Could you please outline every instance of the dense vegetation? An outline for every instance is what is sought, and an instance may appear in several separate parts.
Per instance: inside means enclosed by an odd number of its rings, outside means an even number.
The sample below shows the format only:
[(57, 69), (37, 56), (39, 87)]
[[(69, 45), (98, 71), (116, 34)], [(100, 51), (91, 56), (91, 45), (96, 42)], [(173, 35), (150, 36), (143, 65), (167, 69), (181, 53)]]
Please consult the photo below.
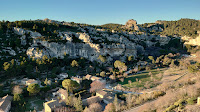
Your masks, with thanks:
[(197, 35), (197, 31), (199, 31), (200, 29), (200, 21), (192, 19), (181, 19), (177, 21), (163, 21), (164, 29), (164, 30), (161, 34), (172, 36), (176, 35), (179, 36), (183, 36), (188, 35), (186, 36), (196, 37)]

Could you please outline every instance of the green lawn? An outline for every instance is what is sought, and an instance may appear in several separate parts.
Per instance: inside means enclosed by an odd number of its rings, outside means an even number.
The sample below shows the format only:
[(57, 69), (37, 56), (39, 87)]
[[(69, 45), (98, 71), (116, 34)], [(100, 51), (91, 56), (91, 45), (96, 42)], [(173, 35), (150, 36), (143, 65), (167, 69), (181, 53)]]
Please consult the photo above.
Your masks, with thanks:
[[(124, 81), (125, 82), (120, 82), (118, 83), (125, 87), (129, 88), (138, 87), (144, 87), (144, 86), (147, 81), (151, 81), (151, 79), (149, 75), (149, 72), (151, 72), (153, 76), (153, 78), (157, 79), (158, 80), (160, 79), (155, 75), (158, 74), (162, 72), (168, 68), (162, 68), (158, 70), (157, 69), (153, 69), (148, 71), (142, 71), (142, 73), (137, 74), (129, 76), (127, 77), (129, 78), (125, 78)], [(140, 82), (136, 82), (136, 78), (139, 80), (141, 80), (141, 84)], [(128, 82), (130, 79), (132, 82), (130, 85)]]
[(45, 107), (43, 107), (43, 102), (47, 102), (46, 101), (36, 97), (37, 96), (32, 96), (34, 97), (27, 97), (25, 98), (26, 104), (26, 111), (34, 110), (34, 106), (35, 107), (37, 111), (43, 111), (41, 110)]

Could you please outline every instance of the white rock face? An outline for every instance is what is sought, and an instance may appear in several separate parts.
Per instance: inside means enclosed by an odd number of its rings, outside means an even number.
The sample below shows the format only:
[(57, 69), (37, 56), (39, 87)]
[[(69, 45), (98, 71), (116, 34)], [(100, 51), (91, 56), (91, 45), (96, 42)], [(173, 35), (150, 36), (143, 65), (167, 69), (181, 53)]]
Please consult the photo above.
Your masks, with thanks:
[(137, 24), (136, 20), (131, 19), (127, 21), (125, 25), (125, 28), (132, 29), (133, 29), (137, 31), (141, 30), (140, 29), (140, 28)]
[(185, 36), (181, 38), (182, 40), (187, 41), (183, 44), (193, 45), (198, 46), (200, 46), (200, 33), (199, 31), (199, 36), (198, 36), (195, 38), (194, 39), (190, 37)]
[[(137, 51), (142, 53), (145, 49), (141, 46), (136, 44), (135, 42), (137, 42), (144, 41), (149, 47), (154, 45), (159, 41), (161, 45), (167, 44), (169, 42), (170, 38), (165, 36), (147, 35), (143, 34), (142, 35), (138, 35), (135, 33), (124, 32), (123, 34), (118, 33), (112, 34), (105, 32), (98, 31), (93, 28), (87, 27), (87, 29), (85, 29), (91, 33), (85, 33), (87, 32), (82, 33), (68, 32), (59, 32), (58, 36), (60, 36), (63, 40), (67, 40), (67, 42), (63, 44), (64, 43), (59, 43), (44, 41), (39, 40), (35, 37), (39, 37), (43, 35), (37, 32), (33, 32), (28, 30), (24, 30), (20, 28), (14, 28), (15, 32), (20, 35), (22, 35), (22, 39), (25, 40), (25, 33), (30, 32), (30, 34), (33, 39), (33, 43), (31, 47), (26, 51), (26, 54), (30, 57), (37, 58), (41, 58), (45, 55), (49, 57), (57, 57), (64, 58), (64, 54), (69, 54), (69, 56), (74, 58), (79, 57), (84, 57), (90, 60), (91, 61), (98, 60), (99, 55), (102, 55), (107, 56), (108, 61), (110, 61), (113, 59), (118, 59), (125, 60), (127, 56), (132, 56), (137, 57)], [(73, 38), (81, 39), (80, 40), (84, 43), (73, 43)], [(38, 49), (39, 44), (43, 46), (43, 49)], [(155, 42), (150, 41), (154, 38), (157, 41)], [(98, 40), (98, 42), (94, 43), (93, 40)], [(25, 44), (25, 41), (21, 42)], [(86, 30), (82, 28), (81, 28), (79, 29)], [(106, 41), (111, 41), (109, 42), (104, 42)]]
[(36, 47), (30, 47), (27, 51), (27, 55), (30, 57), (38, 58), (42, 58), (45, 54), (46, 55), (49, 57), (58, 57), (63, 58), (65, 53), (72, 57), (84, 57), (92, 61), (97, 59), (99, 55), (107, 55), (107, 54), (112, 57), (119, 56), (125, 56), (132, 55), (136, 57), (137, 55), (137, 51), (135, 47), (133, 46), (129, 49), (128, 45), (127, 47), (123, 44), (118, 45), (112, 44), (114, 45), (103, 45), (103, 48), (99, 49), (99, 51), (94, 47), (88, 44), (80, 43), (74, 43), (68, 42), (65, 44), (60, 44), (53, 42), (50, 43), (46, 41), (38, 41), (37, 39), (36, 43), (40, 43), (42, 45), (46, 47), (46, 49), (41, 49), (44, 51), (42, 52), (37, 52)]
[(25, 33), (30, 33), (31, 37), (34, 38), (41, 37), (42, 35), (41, 34), (37, 32), (33, 32), (29, 30), (25, 30), (21, 28), (14, 27), (14, 30), (16, 34), (21, 35), (25, 35)]

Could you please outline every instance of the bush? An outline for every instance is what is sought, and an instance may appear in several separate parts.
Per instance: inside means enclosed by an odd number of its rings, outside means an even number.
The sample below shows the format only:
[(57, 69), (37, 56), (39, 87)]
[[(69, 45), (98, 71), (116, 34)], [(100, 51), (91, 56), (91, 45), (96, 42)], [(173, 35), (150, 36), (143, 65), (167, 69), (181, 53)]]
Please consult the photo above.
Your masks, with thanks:
[(178, 101), (173, 104), (176, 106), (182, 106), (182, 104), (185, 100), (183, 99), (179, 99)]
[(194, 65), (189, 65), (188, 68), (189, 71), (193, 73), (198, 71), (197, 67)]
[(187, 102), (187, 104), (191, 105), (195, 104), (195, 102), (196, 98), (190, 98), (186, 100)]
[(167, 108), (164, 112), (170, 112), (177, 107), (175, 105), (171, 105), (171, 106)]
[(147, 65), (145, 69), (148, 70), (152, 70), (153, 66), (149, 65)]
[(48, 86), (47, 86), (40, 88), (41, 90), (39, 91), (44, 91), (45, 92), (49, 91), (51, 88)]

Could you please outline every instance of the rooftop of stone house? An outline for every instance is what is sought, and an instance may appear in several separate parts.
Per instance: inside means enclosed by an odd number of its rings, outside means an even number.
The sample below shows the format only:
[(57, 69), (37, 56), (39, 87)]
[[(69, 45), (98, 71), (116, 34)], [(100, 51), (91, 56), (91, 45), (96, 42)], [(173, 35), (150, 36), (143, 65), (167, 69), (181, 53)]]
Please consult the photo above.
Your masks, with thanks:
[(7, 95), (2, 98), (0, 98), (0, 109), (1, 111), (5, 111), (5, 110), (9, 104), (10, 104), (13, 97), (8, 95)]

